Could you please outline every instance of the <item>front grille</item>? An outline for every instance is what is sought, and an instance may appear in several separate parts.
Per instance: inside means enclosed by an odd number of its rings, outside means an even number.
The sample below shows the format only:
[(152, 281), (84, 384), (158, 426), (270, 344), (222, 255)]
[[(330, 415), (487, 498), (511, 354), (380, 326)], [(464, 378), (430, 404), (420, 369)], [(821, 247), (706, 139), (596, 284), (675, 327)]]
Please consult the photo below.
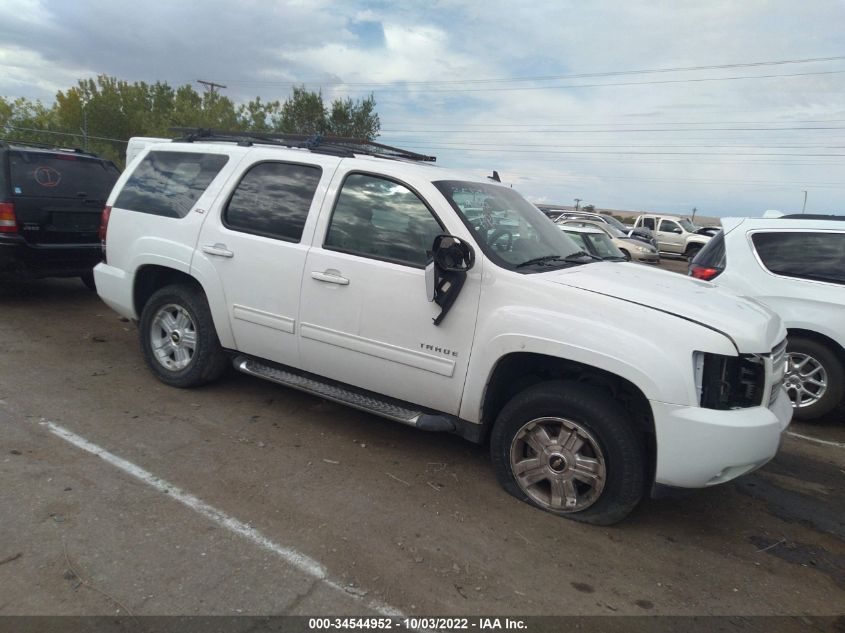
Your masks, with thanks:
[(769, 398), (769, 406), (773, 405), (782, 387), (786, 370), (786, 352), (787, 342), (785, 338), (783, 341), (774, 347), (770, 355), (771, 360), (772, 382)]

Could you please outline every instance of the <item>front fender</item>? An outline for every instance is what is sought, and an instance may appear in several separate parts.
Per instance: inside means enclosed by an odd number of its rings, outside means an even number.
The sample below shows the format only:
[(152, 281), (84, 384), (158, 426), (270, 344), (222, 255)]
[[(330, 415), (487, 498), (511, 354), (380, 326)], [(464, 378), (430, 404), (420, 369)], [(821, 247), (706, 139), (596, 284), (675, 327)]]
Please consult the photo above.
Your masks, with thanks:
[(521, 305), (512, 305), (490, 310), (481, 309), (476, 337), (477, 345), (471, 357), (460, 416), (474, 422), (480, 422), (486, 387), (499, 361), (510, 353), (528, 352), (579, 363), (605, 371), (625, 379), (637, 386), (648, 399), (682, 405), (696, 405), (698, 400), (693, 373), (692, 353), (697, 349), (734, 356), (737, 350), (726, 336), (690, 321), (643, 306), (573, 288), (567, 288), (555, 294), (554, 300), (561, 305), (552, 307), (548, 295), (544, 298), (547, 305), (543, 310), (535, 307), (541, 298), (539, 294), (529, 298)]

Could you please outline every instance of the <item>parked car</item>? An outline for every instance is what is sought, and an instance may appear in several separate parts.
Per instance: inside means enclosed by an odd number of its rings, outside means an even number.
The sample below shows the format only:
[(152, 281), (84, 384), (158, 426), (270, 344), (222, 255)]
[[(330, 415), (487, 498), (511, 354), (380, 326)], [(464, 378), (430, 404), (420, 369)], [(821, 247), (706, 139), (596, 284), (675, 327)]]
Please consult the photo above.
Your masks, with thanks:
[(46, 277), (80, 277), (93, 290), (93, 267), (102, 259), (99, 233), (101, 213), (107, 197), (120, 172), (112, 162), (83, 151), (0, 141), (0, 281), (22, 281)]
[(605, 233), (616, 247), (622, 252), (623, 256), (632, 261), (651, 264), (659, 264), (660, 256), (656, 248), (639, 240), (627, 236), (606, 223), (594, 222), (587, 220), (569, 220), (561, 217), (557, 222), (560, 226), (581, 227), (593, 227)]
[(651, 231), (645, 228), (639, 227), (634, 227), (626, 225), (613, 216), (607, 214), (581, 211), (564, 211), (555, 218), (556, 221), (571, 220), (576, 220), (593, 222), (605, 224), (610, 226), (621, 232), (626, 236), (639, 240), (651, 245), (657, 250), (658, 245)]
[[(596, 261), (510, 187), (433, 166), (425, 156), (357, 141), (315, 140), (303, 147), (293, 139), (207, 134), (145, 148), (118, 181), (103, 213), (106, 260), (94, 269), (99, 295), (116, 312), (138, 323), (144, 360), (159, 381), (175, 387), (192, 387), (216, 380), (230, 364), (242, 372), (320, 396), (423, 430), (451, 432), (490, 446), (493, 468), (501, 485), (515, 497), (555, 514), (590, 523), (607, 524), (623, 519), (648, 491), (667, 486), (694, 488), (722, 483), (762, 466), (774, 456), (793, 410), (781, 386), (783, 365), (770, 362), (786, 336), (780, 318), (766, 307), (700, 281), (645, 267)], [(462, 208), (483, 210), (471, 223)]]
[(796, 419), (814, 419), (827, 414), (841, 402), (845, 393), (845, 251), (845, 216), (829, 216), (824, 219), (807, 219), (801, 216), (786, 216), (782, 218), (733, 218), (723, 220), (723, 230), (697, 256), (689, 266), (689, 275), (707, 280), (763, 302), (781, 315), (788, 330), (785, 386), (793, 405)]
[(658, 250), (662, 253), (682, 256), (690, 260), (710, 241), (711, 237), (698, 232), (699, 228), (686, 218), (668, 217), (657, 215), (645, 214), (637, 217), (634, 226), (647, 228), (652, 231), (657, 241)]
[(602, 260), (609, 261), (630, 261), (630, 255), (626, 256), (620, 249), (616, 247), (608, 235), (603, 231), (596, 227), (559, 225), (560, 229), (564, 231), (583, 251)]

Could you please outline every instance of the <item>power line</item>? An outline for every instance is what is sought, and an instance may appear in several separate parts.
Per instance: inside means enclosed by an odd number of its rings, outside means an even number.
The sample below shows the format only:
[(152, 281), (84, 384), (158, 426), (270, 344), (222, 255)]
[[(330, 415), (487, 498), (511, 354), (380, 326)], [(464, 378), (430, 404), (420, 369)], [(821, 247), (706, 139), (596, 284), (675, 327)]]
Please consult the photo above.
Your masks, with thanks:
[[(721, 70), (733, 68), (738, 68), (837, 61), (845, 59), (844, 55), (837, 56), (768, 61), (731, 63), (727, 64), (628, 70), (611, 71), (562, 75), (554, 75), (477, 79), (410, 81), (401, 82), (402, 84), (412, 86), (451, 85), (546, 81), (660, 73), (697, 71), (706, 70)], [(372, 86), (390, 86), (400, 82), (348, 82), (341, 80), (277, 81), (245, 80), (230, 80), (231, 84), (293, 86), (298, 85), (319, 85)]]
[[(429, 125), (434, 126), (461, 126), (502, 128), (507, 127), (531, 128), (544, 127), (577, 127), (600, 126), (621, 126), (642, 125), (642, 122), (628, 122), (624, 123), (595, 121), (586, 123), (559, 122), (549, 123), (538, 122), (530, 123), (476, 123), (464, 121), (434, 121), (430, 122), (420, 121), (413, 124), (423, 126)], [(807, 123), (836, 123), (845, 122), (845, 119), (812, 119), (802, 120), (795, 119), (786, 121), (722, 121), (718, 120), (704, 121), (683, 121), (661, 122), (648, 121), (648, 125), (712, 125), (716, 124), (725, 125), (769, 125)], [(693, 132), (697, 130), (693, 128), (687, 131)]]
[[(75, 133), (61, 132), (41, 129), (21, 127), (7, 124), (4, 128), (20, 131), (39, 133), (54, 135), (70, 136), (72, 137), (83, 138), (84, 134)], [(129, 140), (117, 139), (112, 138), (88, 135), (89, 139), (117, 142), (127, 144)]]
[[(671, 132), (748, 131), (782, 131), (845, 130), (845, 126), (807, 126), (791, 127), (724, 127), (700, 128), (693, 130), (685, 128), (649, 128), (627, 129), (581, 129), (577, 130), (563, 129), (508, 130), (490, 130), (482, 132), (486, 134), (515, 134), (538, 133), (546, 134), (559, 133), (631, 133), (654, 132), (660, 133)], [(381, 129), (381, 133), (408, 133), (421, 134), (444, 133), (477, 133), (479, 130), (465, 129)]]
[[(501, 92), (535, 90), (552, 90), (574, 88), (588, 88), (672, 84), (743, 80), (748, 79), (793, 78), (797, 77), (842, 74), (845, 70), (783, 74), (729, 76), (723, 77), (678, 79), (645, 81), (641, 82), (624, 82), (585, 84), (567, 84), (548, 86), (493, 87), (483, 88), (425, 89), (425, 95), (445, 93)], [(374, 94), (407, 93), (406, 89), (373, 90)]]

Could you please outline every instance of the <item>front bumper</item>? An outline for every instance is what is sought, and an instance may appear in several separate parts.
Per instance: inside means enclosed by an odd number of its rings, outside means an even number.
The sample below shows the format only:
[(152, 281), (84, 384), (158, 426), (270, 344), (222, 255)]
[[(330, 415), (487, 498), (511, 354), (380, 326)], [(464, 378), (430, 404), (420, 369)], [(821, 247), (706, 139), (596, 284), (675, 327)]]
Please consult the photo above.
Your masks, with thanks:
[(770, 408), (756, 407), (726, 411), (675, 405), (651, 401), (656, 431), (657, 459), (654, 484), (685, 488), (699, 488), (723, 483), (761, 467), (774, 457), (779, 447), (782, 434), (788, 426), (792, 416), (792, 406), (785, 392), (782, 388)]
[(658, 264), (660, 261), (660, 256), (657, 252), (651, 253), (638, 253), (634, 251), (631, 253), (633, 262), (634, 261), (642, 263)]

